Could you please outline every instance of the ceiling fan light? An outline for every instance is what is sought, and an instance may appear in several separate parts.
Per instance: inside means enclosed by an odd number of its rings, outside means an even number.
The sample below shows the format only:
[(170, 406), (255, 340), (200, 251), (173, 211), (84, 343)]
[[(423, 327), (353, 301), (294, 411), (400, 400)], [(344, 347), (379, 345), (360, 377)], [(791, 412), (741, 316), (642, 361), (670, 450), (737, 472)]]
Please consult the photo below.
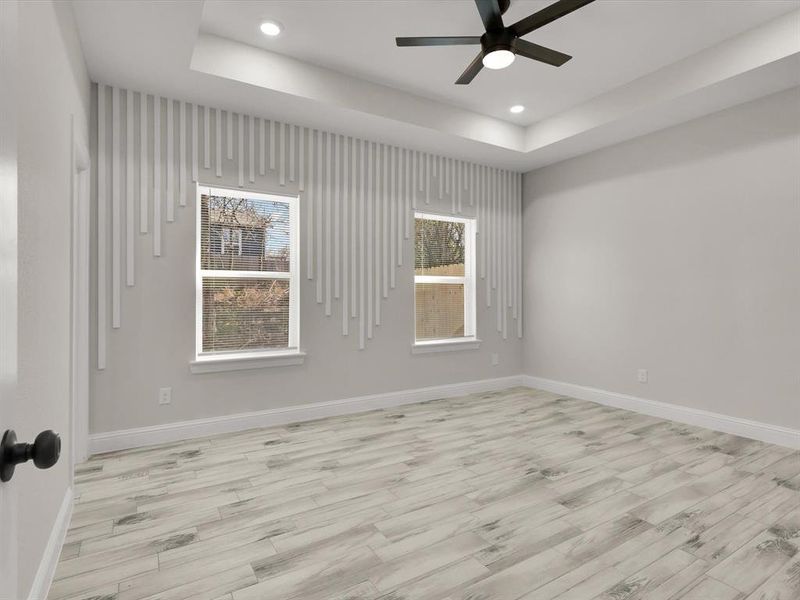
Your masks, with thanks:
[(487, 68), (496, 70), (505, 68), (509, 66), (514, 62), (515, 54), (509, 50), (502, 49), (498, 50), (495, 50), (488, 53), (482, 58), (483, 65)]
[(261, 23), (260, 28), (261, 32), (268, 36), (274, 37), (280, 34), (282, 29), (280, 25), (274, 21), (265, 21)]

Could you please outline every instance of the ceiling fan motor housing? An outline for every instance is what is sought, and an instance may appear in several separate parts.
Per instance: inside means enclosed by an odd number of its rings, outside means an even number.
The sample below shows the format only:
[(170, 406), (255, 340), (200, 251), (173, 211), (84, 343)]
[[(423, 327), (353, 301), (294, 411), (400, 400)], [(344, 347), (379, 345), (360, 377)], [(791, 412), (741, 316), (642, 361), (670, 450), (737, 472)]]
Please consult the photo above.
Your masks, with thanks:
[(512, 43), (516, 36), (508, 27), (502, 30), (489, 32), (488, 31), (481, 36), (481, 45), (485, 53), (488, 53), (499, 50), (505, 50), (514, 52), (512, 45)]

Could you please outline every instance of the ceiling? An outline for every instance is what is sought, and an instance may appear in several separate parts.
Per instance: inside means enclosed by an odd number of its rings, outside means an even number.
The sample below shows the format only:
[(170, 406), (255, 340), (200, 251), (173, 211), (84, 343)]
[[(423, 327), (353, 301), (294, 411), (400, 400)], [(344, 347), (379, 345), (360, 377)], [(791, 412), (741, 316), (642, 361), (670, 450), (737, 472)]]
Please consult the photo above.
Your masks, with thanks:
[[(454, 82), (478, 52), (475, 46), (424, 48), (397, 48), (394, 36), (479, 35), (484, 32), (475, 4), (471, 0), (333, 1), (296, 0), (278, 1), (207, 0), (203, 7), (201, 30), (484, 114), (527, 125), (571, 107), (798, 7), (798, 3), (781, 0), (694, 0), (690, 2), (671, 0), (601, 0), (586, 6), (530, 34), (525, 39), (573, 55), (573, 60), (558, 68), (522, 58), (515, 61), (509, 68), (498, 71), (483, 70), (469, 86), (454, 86)], [(503, 18), (508, 25), (551, 4), (553, 0), (515, 0)], [(274, 39), (262, 35), (257, 26), (265, 19), (275, 19), (284, 26), (284, 32)], [(511, 115), (508, 109), (513, 104), (524, 104), (528, 110), (519, 115)]]
[[(483, 70), (469, 86), (455, 86), (454, 81), (476, 54), (476, 47), (396, 48), (395, 35), (479, 35), (483, 26), (471, 0), (348, 1), (344, 0), (206, 0), (153, 2), (129, 0), (106, 3), (78, 0), (73, 3), (90, 74), (94, 80), (315, 126), (446, 152), (465, 158), (523, 169), (537, 167), (664, 126), (800, 83), (800, 38), (800, 0), (599, 0), (525, 37), (575, 57), (560, 69), (521, 58), (503, 71)], [(513, 0), (504, 22), (511, 23), (552, 3), (544, 0)], [(285, 28), (279, 37), (267, 38), (257, 28), (263, 19), (277, 20)], [(512, 104), (525, 104), (526, 111), (516, 116), (507, 111)]]

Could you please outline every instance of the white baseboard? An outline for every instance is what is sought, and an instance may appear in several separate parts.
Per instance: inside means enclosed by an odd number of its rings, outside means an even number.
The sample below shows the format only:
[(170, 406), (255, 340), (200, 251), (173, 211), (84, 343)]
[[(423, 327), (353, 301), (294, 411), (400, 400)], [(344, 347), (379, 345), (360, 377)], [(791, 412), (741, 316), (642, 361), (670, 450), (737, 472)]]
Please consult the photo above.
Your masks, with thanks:
[(69, 486), (66, 491), (54, 523), (40, 563), (35, 575), (27, 600), (46, 600), (53, 580), (63, 544), (68, 530), (73, 508), (73, 488)]
[(800, 448), (800, 431), (780, 426), (725, 415), (708, 411), (631, 396), (589, 387), (531, 376), (522, 375), (523, 385), (538, 389), (652, 416), (732, 434), (792, 448)]
[(172, 423), (168, 424), (93, 434), (89, 436), (89, 454), (94, 454), (172, 442), (211, 435), (286, 424), (398, 406), (441, 398), (491, 391), (522, 385), (522, 376), (505, 377), (413, 389), (289, 407)]
[(212, 435), (312, 420), (328, 417), (351, 414), (436, 399), (497, 390), (522, 385), (649, 415), (794, 448), (800, 448), (800, 431), (783, 427), (706, 411), (533, 376), (521, 375), (428, 387), (245, 413), (95, 434), (89, 436), (89, 454), (94, 454), (173, 442)]

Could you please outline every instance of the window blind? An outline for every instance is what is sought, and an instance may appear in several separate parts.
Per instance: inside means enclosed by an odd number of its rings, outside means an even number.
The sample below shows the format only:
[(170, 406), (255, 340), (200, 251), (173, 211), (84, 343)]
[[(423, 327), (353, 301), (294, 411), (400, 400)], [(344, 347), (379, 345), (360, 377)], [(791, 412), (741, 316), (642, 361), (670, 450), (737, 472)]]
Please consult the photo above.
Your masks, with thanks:
[(201, 269), (206, 270), (257, 271), (290, 272), (290, 228), (289, 205), (284, 202), (255, 199), (243, 197), (202, 195), (201, 200)]
[(419, 340), (444, 339), (464, 336), (464, 284), (436, 283), (416, 283), (415, 291), (416, 337)]
[(283, 348), (288, 347), (289, 317), (289, 283), (286, 279), (203, 278), (202, 286), (203, 308), (203, 352), (247, 351), (256, 349)]
[(464, 242), (465, 226), (464, 222), (456, 222), (419, 218), (415, 218), (415, 275), (459, 276), (463, 277), (465, 273), (465, 246)]

